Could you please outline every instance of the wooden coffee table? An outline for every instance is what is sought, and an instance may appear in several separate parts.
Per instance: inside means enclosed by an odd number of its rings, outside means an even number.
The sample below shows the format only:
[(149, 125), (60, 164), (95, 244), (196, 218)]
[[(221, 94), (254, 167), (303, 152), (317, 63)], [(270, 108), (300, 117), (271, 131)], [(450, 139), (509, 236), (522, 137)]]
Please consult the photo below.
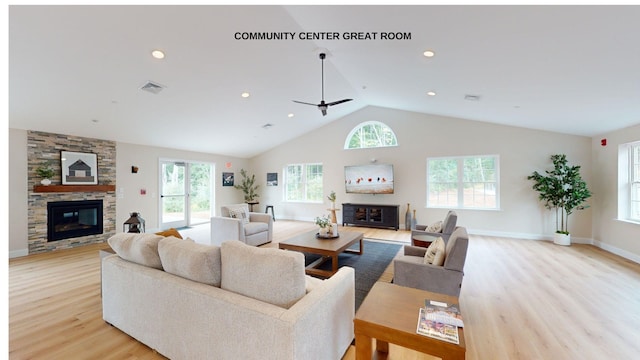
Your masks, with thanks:
[(383, 282), (377, 282), (372, 288), (357, 311), (354, 321), (354, 327), (356, 347), (356, 360), (370, 360), (372, 355), (372, 338), (376, 338), (376, 351), (388, 353), (388, 342), (424, 353), (439, 357), (444, 360), (451, 359), (459, 359), (464, 360), (466, 349), (463, 328), (459, 328), (459, 345), (421, 335), (416, 333), (420, 306), (424, 306), (425, 298), (459, 305), (457, 297), (405, 287)]
[[(280, 249), (292, 250), (307, 253), (320, 255), (321, 257), (306, 267), (306, 274), (326, 277), (330, 277), (338, 271), (338, 255), (343, 252), (354, 253), (360, 255), (363, 253), (363, 233), (359, 232), (345, 231), (340, 232), (338, 238), (327, 239), (317, 238), (315, 231), (299, 235), (278, 244)], [(318, 267), (330, 259), (332, 263), (331, 271), (327, 270), (318, 269)], [(359, 250), (353, 250), (348, 248), (359, 241)]]

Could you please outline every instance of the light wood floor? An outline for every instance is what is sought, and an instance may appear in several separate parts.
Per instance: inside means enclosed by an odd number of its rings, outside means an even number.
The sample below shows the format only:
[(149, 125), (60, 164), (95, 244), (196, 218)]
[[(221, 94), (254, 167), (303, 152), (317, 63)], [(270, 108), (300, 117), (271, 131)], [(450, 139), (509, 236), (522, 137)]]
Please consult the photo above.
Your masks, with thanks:
[[(501, 359), (637, 359), (640, 351), (640, 265), (588, 245), (556, 246), (549, 242), (471, 236), (460, 302), (464, 318), (468, 360)], [(104, 322), (101, 318), (99, 249), (107, 246), (102, 244), (9, 260), (9, 358), (14, 359), (164, 359), (160, 355)], [(302, 222), (276, 221), (274, 243), (315, 228), (314, 224)], [(366, 237), (408, 242), (410, 232), (359, 228), (350, 228), (365, 232)], [(379, 354), (377, 359), (434, 359), (429, 356), (391, 345), (389, 355)], [(342, 359), (351, 360), (356, 356), (352, 346)], [(380, 280), (389, 281), (393, 275), (391, 266)]]

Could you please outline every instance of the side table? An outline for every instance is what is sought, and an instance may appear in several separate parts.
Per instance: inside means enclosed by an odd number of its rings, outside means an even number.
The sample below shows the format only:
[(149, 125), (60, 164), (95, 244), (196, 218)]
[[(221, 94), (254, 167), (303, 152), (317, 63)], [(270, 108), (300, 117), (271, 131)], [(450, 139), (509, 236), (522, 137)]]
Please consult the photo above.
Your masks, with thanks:
[(330, 213), (331, 223), (336, 224), (337, 224), (337, 221), (336, 212), (340, 210), (340, 209), (333, 208), (331, 209), (327, 209)]
[(424, 306), (425, 298), (459, 305), (457, 297), (410, 288), (382, 282), (377, 282), (372, 288), (357, 311), (354, 321), (354, 328), (356, 347), (356, 360), (370, 360), (373, 352), (372, 339), (376, 339), (376, 351), (388, 353), (388, 346), (389, 342), (427, 354), (433, 355), (442, 359), (465, 360), (466, 347), (463, 328), (459, 328), (459, 345), (421, 335), (416, 333), (420, 308)]
[(425, 247), (427, 247), (434, 241), (438, 238), (437, 236), (427, 235), (413, 235), (412, 238), (412, 246)]

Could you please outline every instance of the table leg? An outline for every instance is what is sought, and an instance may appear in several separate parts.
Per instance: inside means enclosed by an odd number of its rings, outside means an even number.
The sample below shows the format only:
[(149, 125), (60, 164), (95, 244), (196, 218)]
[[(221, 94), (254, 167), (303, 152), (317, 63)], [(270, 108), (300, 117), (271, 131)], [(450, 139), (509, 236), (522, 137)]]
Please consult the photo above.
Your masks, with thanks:
[(355, 334), (356, 352), (356, 360), (370, 360), (372, 356), (372, 338), (368, 336), (360, 334)]
[(335, 274), (338, 270), (338, 255), (333, 255), (332, 258), (332, 273), (334, 273)]
[(389, 345), (388, 342), (377, 339), (376, 340), (376, 351), (387, 353), (388, 353), (389, 349)]

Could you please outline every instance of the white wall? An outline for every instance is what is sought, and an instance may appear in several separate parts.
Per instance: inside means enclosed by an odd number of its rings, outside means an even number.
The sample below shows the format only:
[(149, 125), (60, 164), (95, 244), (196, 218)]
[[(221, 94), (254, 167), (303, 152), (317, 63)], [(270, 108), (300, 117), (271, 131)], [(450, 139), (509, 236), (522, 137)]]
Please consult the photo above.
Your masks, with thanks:
[[(640, 140), (640, 124), (628, 128), (594, 137), (592, 141), (592, 155), (594, 172), (593, 191), (597, 200), (593, 203), (594, 222), (593, 227), (593, 237), (596, 244), (605, 249), (640, 263), (640, 224), (631, 223), (618, 220), (618, 149), (621, 144)], [(601, 139), (607, 139), (607, 146), (601, 146)]]
[(8, 245), (9, 257), (23, 256), (28, 254), (28, 181), (27, 177), (28, 171), (27, 146), (27, 130), (9, 129), (9, 142), (8, 146), (9, 152), (9, 164), (8, 173), (9, 187), (8, 200), (9, 238)]
[[(532, 183), (525, 178), (535, 170), (542, 171), (551, 168), (550, 155), (560, 153), (566, 154), (571, 164), (582, 165), (582, 177), (591, 184), (591, 138), (464, 120), (375, 107), (368, 107), (264, 153), (252, 159), (252, 169), (265, 185), (267, 172), (279, 172), (279, 185), (275, 187), (261, 186), (261, 204), (274, 204), (277, 216), (290, 219), (310, 220), (327, 212), (329, 201), (319, 205), (283, 202), (283, 168), (286, 164), (317, 162), (323, 163), (325, 196), (334, 189), (338, 197), (337, 203), (352, 202), (391, 204), (401, 205), (401, 227), (404, 223), (403, 216), (407, 203), (417, 210), (418, 223), (426, 224), (443, 219), (447, 209), (426, 209), (426, 161), (427, 157), (495, 154), (500, 156), (501, 206), (500, 211), (472, 210), (458, 210), (459, 223), (475, 233), (550, 239), (555, 229), (555, 217), (542, 207), (531, 187)], [(344, 165), (369, 164), (373, 157), (380, 163), (390, 163), (394, 165), (395, 194), (391, 195), (370, 195), (346, 194), (344, 188)], [(390, 148), (343, 150), (346, 137), (355, 126), (364, 121), (381, 121), (394, 129), (400, 146)], [(591, 209), (572, 214), (570, 230), (573, 239), (582, 242), (591, 241)]]
[[(128, 219), (130, 212), (139, 212), (145, 220), (146, 228), (150, 230), (159, 229), (159, 179), (158, 181), (160, 159), (211, 163), (215, 164), (216, 171), (214, 181), (215, 187), (214, 196), (215, 204), (214, 213), (218, 213), (221, 205), (226, 204), (243, 202), (243, 191), (230, 187), (222, 187), (222, 172), (235, 172), (236, 183), (240, 177), (239, 173), (241, 168), (248, 168), (248, 160), (232, 157), (164, 148), (122, 143), (117, 143), (117, 155), (116, 160), (117, 168), (116, 191), (117, 196), (116, 205), (117, 218), (116, 223), (116, 231), (121, 232), (123, 223)], [(131, 165), (138, 166), (139, 170), (136, 174), (131, 172)], [(229, 162), (233, 165), (230, 169), (225, 168), (225, 164)], [(139, 194), (141, 189), (146, 189), (146, 195)]]

